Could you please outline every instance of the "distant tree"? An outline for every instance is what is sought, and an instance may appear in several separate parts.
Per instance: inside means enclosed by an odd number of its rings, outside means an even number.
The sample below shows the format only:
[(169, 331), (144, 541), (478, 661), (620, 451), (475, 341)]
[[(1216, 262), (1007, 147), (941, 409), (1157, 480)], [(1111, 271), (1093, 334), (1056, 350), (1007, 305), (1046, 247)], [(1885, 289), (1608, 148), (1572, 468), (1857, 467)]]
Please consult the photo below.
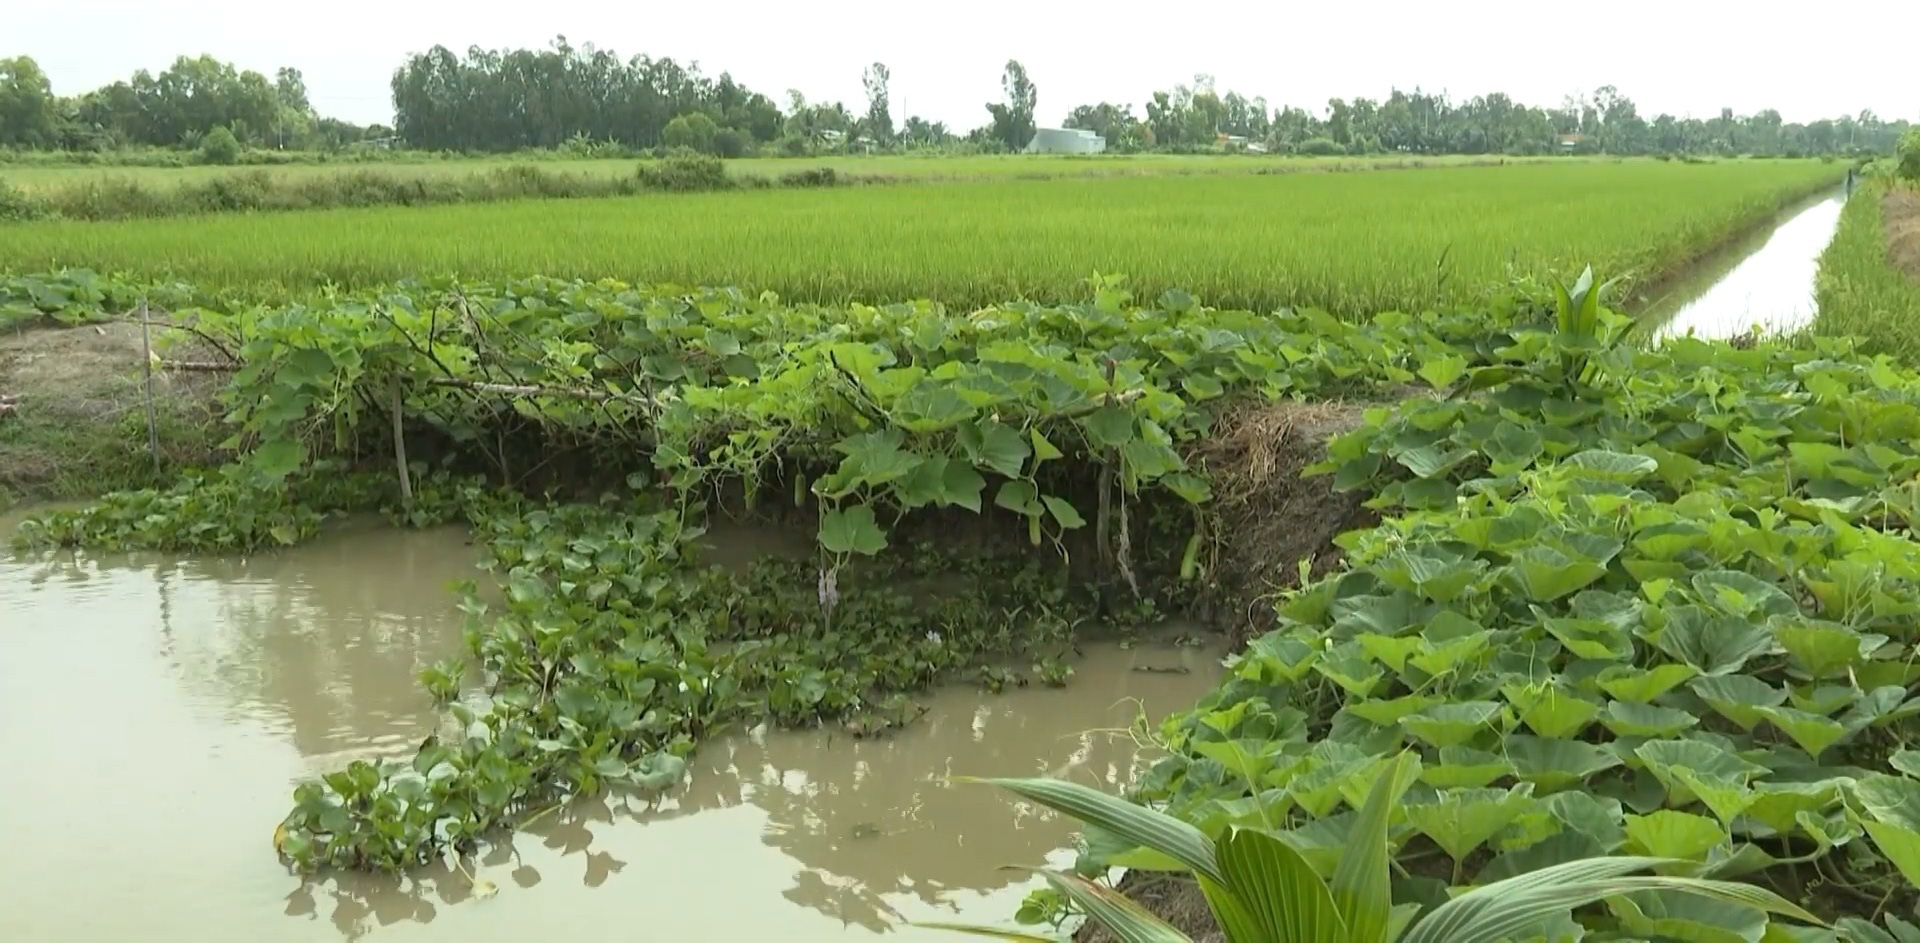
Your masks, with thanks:
[(713, 153), (723, 158), (732, 159), (744, 157), (752, 150), (754, 140), (748, 132), (733, 128), (718, 128), (713, 139)]
[(213, 165), (231, 165), (238, 162), (243, 152), (242, 146), (234, 134), (224, 126), (216, 126), (201, 139), (199, 151), (201, 163)]
[(49, 80), (33, 58), (22, 56), (9, 59), (0, 59), (0, 145), (30, 148), (53, 147), (57, 142), (56, 122), (59, 115), (58, 101), (52, 93)]
[(719, 130), (715, 122), (707, 114), (697, 112), (676, 116), (665, 125), (661, 142), (669, 148), (684, 148), (704, 154), (715, 154), (716, 138)]
[(876, 62), (869, 66), (863, 75), (863, 85), (867, 94), (868, 107), (864, 122), (864, 130), (877, 144), (890, 145), (896, 136), (890, 112), (890, 71), (884, 63)]
[(986, 105), (992, 117), (992, 135), (1009, 151), (1022, 150), (1036, 134), (1035, 113), (1037, 106), (1037, 90), (1022, 64), (1015, 60), (1009, 60), (1004, 70), (1002, 83), (1005, 102)]
[(924, 147), (944, 146), (952, 143), (957, 139), (943, 122), (930, 122), (918, 116), (911, 116), (904, 123), (901, 138), (910, 145)]
[(1063, 122), (1063, 127), (1091, 131), (1102, 136), (1110, 151), (1123, 152), (1138, 150), (1145, 144), (1142, 126), (1132, 113), (1130, 105), (1118, 105), (1102, 102), (1095, 105), (1084, 105), (1076, 107)]

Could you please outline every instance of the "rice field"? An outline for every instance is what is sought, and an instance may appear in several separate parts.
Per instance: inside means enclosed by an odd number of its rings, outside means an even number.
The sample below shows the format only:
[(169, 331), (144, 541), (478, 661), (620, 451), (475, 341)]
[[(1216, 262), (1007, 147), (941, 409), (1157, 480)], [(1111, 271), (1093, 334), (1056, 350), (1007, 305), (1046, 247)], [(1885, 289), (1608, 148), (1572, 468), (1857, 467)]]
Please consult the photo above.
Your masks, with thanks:
[[(1293, 156), (1144, 154), (1138, 155), (921, 155), (831, 156), (808, 158), (749, 158), (726, 162), (730, 175), (773, 179), (802, 170), (826, 166), (846, 176), (926, 180), (982, 180), (1031, 178), (1331, 172), (1410, 166), (1431, 167), (1491, 163), (1519, 163), (1560, 158), (1428, 156), (1297, 157)], [(32, 194), (104, 180), (127, 180), (153, 189), (199, 182), (240, 172), (259, 171), (277, 179), (294, 181), (370, 172), (405, 180), (465, 178), (516, 164), (532, 164), (547, 172), (608, 180), (633, 175), (638, 161), (627, 159), (558, 159), (544, 155), (506, 155), (495, 157), (246, 166), (127, 167), (83, 165), (43, 166), (0, 164), (0, 181)]]
[(435, 275), (493, 278), (529, 274), (740, 286), (812, 301), (934, 299), (961, 306), (1023, 297), (1046, 301), (1079, 298), (1083, 278), (1095, 272), (1128, 274), (1139, 293), (1182, 287), (1211, 302), (1264, 309), (1298, 304), (1352, 313), (1470, 303), (1514, 277), (1572, 271), (1587, 263), (1607, 273), (1667, 271), (1845, 174), (1844, 165), (1809, 161), (1737, 161), (1697, 164), (1650, 162), (1557, 162), (1352, 174), (1137, 176), (930, 183), (911, 186), (761, 191), (252, 215), (230, 214), (111, 223), (39, 222), (0, 226), (0, 270), (26, 271), (65, 266), (185, 279), (206, 288), (297, 291), (330, 283), (364, 285)]

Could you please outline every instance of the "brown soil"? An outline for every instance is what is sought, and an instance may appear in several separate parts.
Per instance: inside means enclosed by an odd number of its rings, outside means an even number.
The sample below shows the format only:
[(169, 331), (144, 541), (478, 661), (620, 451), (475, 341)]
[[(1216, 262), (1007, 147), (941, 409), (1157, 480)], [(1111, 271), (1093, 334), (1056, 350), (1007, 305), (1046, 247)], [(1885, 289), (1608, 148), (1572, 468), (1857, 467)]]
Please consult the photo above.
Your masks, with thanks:
[[(1191, 880), (1167, 874), (1134, 871), (1127, 873), (1117, 888), (1198, 943), (1226, 943), (1226, 938), (1214, 918), (1198, 885)], [(1089, 921), (1073, 937), (1075, 943), (1118, 943), (1116, 938), (1099, 925)]]
[(1883, 206), (1883, 217), (1889, 249), (1889, 257), (1894, 267), (1920, 282), (1920, 191), (1895, 187), (1887, 193)]
[[(0, 416), (0, 502), (10, 495), (26, 499), (67, 497), (135, 484), (152, 477), (152, 460), (147, 449), (140, 327), (123, 321), (72, 327), (26, 329), (0, 335), (0, 397), (15, 401), (11, 415)], [(167, 468), (206, 462), (211, 456), (209, 441), (216, 412), (213, 397), (225, 378), (209, 375), (156, 373), (152, 381), (163, 464)]]
[(1360, 425), (1364, 405), (1337, 402), (1249, 404), (1227, 415), (1214, 436), (1202, 442), (1188, 458), (1211, 479), (1215, 491), (1213, 528), (1219, 539), (1207, 564), (1213, 585), (1198, 614), (1226, 628), (1238, 642), (1272, 626), (1276, 595), (1299, 584), (1301, 560), (1311, 560), (1311, 575), (1322, 576), (1339, 564), (1340, 552), (1331, 542), (1339, 534), (1371, 523), (1358, 494), (1334, 491), (1330, 476), (1302, 477), (1302, 469), (1324, 458), (1329, 440)]

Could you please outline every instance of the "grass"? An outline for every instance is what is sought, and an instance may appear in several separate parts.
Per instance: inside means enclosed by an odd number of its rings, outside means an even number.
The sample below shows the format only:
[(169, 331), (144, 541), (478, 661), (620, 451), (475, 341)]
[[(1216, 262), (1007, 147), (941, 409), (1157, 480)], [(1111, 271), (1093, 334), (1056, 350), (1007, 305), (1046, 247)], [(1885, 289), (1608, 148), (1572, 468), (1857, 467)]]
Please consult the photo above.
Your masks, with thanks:
[[(1504, 161), (1514, 163), (1555, 158), (1431, 156), (1313, 157), (1238, 155), (1149, 155), (1077, 156), (1017, 155), (954, 156), (938, 155), (832, 156), (805, 158), (750, 158), (727, 162), (731, 174), (776, 179), (782, 175), (814, 167), (831, 167), (838, 173), (859, 177), (893, 177), (917, 180), (947, 180), (1105, 176), (1264, 173), (1356, 170), (1410, 165), (1437, 166)], [(355, 172), (373, 172), (403, 180), (443, 180), (469, 177), (516, 164), (531, 163), (547, 171), (603, 180), (633, 176), (637, 161), (629, 159), (527, 159), (523, 154), (497, 157), (404, 162), (365, 162), (238, 167), (218, 166), (154, 167), (0, 165), (0, 179), (32, 195), (111, 178), (157, 188), (203, 182), (243, 170), (258, 170), (288, 182), (323, 179)]]
[(1094, 271), (1129, 273), (1138, 292), (1183, 287), (1214, 303), (1257, 308), (1308, 305), (1355, 313), (1475, 301), (1513, 276), (1566, 272), (1589, 262), (1608, 272), (1658, 272), (1683, 262), (1814, 190), (1836, 183), (1844, 168), (1815, 161), (1726, 162), (1708, 165), (1647, 162), (1448, 167), (1401, 173), (1124, 177), (976, 182), (826, 190), (782, 190), (253, 215), (234, 214), (110, 223), (39, 222), (0, 226), (0, 270), (29, 271), (68, 266), (184, 279), (205, 288), (295, 292), (329, 283), (364, 286), (435, 274), (493, 278), (531, 274), (748, 287), (809, 301), (934, 299), (957, 305), (1079, 298), (1082, 280)]
[[(1813, 327), (1818, 334), (1862, 337), (1870, 350), (1894, 354), (1910, 362), (1920, 359), (1920, 191), (1876, 182), (1854, 195), (1844, 211), (1834, 240), (1821, 256), (1816, 291), (1818, 313)], [(1893, 242), (1898, 237), (1905, 250), (1896, 264)]]

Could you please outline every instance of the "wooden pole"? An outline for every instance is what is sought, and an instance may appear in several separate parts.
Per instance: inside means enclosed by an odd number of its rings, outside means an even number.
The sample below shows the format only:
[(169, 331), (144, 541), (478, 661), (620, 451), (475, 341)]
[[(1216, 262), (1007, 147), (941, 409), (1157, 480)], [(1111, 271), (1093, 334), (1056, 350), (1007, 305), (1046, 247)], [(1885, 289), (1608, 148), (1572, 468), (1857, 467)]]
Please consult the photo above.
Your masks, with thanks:
[(398, 372), (390, 375), (389, 384), (393, 443), (403, 505), (410, 507), (413, 500), (413, 495), (403, 433), (403, 405), (402, 390)]
[(156, 474), (163, 469), (157, 434), (157, 421), (153, 390), (153, 375), (154, 357), (151, 344), (148, 307), (144, 298), (140, 304), (140, 318), (142, 326), (145, 413), (150, 451)]

